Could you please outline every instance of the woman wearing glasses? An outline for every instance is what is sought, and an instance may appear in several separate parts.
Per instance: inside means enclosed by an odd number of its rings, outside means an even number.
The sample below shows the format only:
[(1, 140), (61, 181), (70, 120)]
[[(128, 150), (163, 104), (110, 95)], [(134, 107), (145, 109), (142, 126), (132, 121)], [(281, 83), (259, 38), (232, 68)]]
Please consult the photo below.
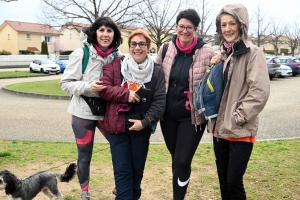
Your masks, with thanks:
[(176, 22), (176, 29), (177, 35), (174, 36), (171, 42), (169, 42), (167, 51), (164, 60), (162, 60), (162, 53), (163, 45), (159, 50), (156, 62), (163, 67), (165, 75), (165, 81), (167, 94), (166, 103), (166, 109), (163, 118), (160, 122), (161, 128), (165, 141), (167, 147), (171, 155), (172, 159), (173, 185), (173, 200), (183, 200), (185, 196), (190, 179), (191, 171), (191, 165), (192, 159), (204, 132), (206, 125), (206, 120), (199, 115), (194, 106), (193, 94), (197, 85), (202, 78), (206, 70), (209, 66), (211, 59), (215, 54), (211, 47), (206, 44), (202, 39), (196, 36), (200, 19), (198, 13), (192, 9), (188, 9), (180, 12), (177, 17)]
[[(141, 29), (132, 32), (128, 40), (130, 50), (130, 54), (121, 58), (121, 62), (115, 65), (113, 64), (106, 66), (103, 70), (103, 85), (107, 87), (100, 92), (100, 96), (107, 101), (107, 107), (104, 122), (104, 128), (110, 133), (108, 137), (111, 150), (116, 189), (116, 199), (125, 199), (136, 200), (140, 198), (141, 194), (141, 183), (146, 160), (151, 132), (151, 128), (161, 118), (165, 108), (165, 100), (166, 96), (165, 92), (164, 75), (162, 68), (155, 63), (148, 54), (151, 46), (151, 39), (147, 32)], [(136, 92), (139, 87), (145, 88), (144, 94)]]

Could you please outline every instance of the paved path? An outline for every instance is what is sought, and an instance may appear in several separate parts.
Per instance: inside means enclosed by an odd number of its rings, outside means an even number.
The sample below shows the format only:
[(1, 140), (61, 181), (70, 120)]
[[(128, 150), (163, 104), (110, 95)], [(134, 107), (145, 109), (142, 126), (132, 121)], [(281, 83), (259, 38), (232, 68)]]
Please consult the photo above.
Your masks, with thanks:
[[(69, 100), (64, 100), (42, 99), (30, 97), (23, 97), (8, 93), (1, 89), (0, 92), (0, 139), (11, 140), (25, 140), (44, 141), (73, 142), (74, 138), (70, 123), (70, 116), (66, 111), (69, 104)], [(268, 102), (264, 110), (260, 116), (260, 125), (257, 140), (266, 140), (290, 138), (300, 138), (300, 77), (276, 78), (271, 81), (271, 94)], [(61, 75), (50, 75), (52, 76), (27, 78), (5, 79), (0, 79), (0, 88), (6, 85), (17, 83), (56, 79), (60, 79)], [(158, 126), (157, 132), (151, 138), (151, 143), (160, 143), (164, 142), (160, 129)], [(98, 131), (95, 138), (95, 142), (107, 142)], [(206, 132), (201, 142), (209, 142), (209, 134)]]

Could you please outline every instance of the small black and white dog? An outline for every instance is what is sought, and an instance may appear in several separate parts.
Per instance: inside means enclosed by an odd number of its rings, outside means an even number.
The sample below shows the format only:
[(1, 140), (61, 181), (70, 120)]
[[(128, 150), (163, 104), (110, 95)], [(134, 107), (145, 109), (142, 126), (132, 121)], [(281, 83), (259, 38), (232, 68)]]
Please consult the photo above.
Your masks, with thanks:
[(62, 200), (64, 199), (62, 195), (59, 191), (57, 185), (57, 181), (56, 177), (62, 182), (69, 182), (73, 178), (76, 173), (76, 165), (77, 164), (73, 163), (68, 166), (63, 174), (59, 174), (49, 171), (41, 171), (35, 174), (28, 177), (22, 179), (18, 179), (14, 174), (7, 170), (0, 171), (0, 190), (5, 189), (6, 194), (9, 195), (12, 200), (32, 200), (38, 193), (42, 191), (50, 200), (55, 196)]

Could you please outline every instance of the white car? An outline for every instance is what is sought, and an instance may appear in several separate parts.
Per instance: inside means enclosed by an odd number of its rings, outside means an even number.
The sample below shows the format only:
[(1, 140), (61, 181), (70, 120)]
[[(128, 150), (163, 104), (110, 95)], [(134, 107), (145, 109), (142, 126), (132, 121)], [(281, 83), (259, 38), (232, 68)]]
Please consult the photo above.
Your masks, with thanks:
[(279, 69), (276, 70), (276, 72), (281, 73), (277, 76), (283, 78), (287, 76), (292, 76), (292, 69), (289, 67), (285, 65), (280, 65)]
[(52, 61), (50, 60), (35, 60), (30, 64), (29, 69), (31, 73), (37, 72), (46, 73), (52, 73), (59, 74), (60, 72), (60, 66)]
[(155, 53), (150, 53), (150, 55), (154, 62), (156, 61), (157, 54)]

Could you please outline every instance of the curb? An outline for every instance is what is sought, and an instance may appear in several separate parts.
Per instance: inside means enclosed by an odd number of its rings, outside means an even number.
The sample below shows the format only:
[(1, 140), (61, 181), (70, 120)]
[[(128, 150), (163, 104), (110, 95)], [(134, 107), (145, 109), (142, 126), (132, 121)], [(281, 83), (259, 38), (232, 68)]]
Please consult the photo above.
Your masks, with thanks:
[(7, 79), (20, 78), (26, 78), (39, 77), (46, 76), (50, 76), (50, 74), (45, 74), (43, 75), (29, 76), (24, 76), (10, 77), (0, 77), (0, 79)]
[(2, 91), (3, 90), (7, 93), (13, 94), (19, 96), (31, 97), (35, 98), (48, 99), (67, 100), (71, 100), (71, 96), (66, 96), (50, 95), (39, 94), (35, 93), (23, 92), (9, 89), (5, 87), (2, 87)]

